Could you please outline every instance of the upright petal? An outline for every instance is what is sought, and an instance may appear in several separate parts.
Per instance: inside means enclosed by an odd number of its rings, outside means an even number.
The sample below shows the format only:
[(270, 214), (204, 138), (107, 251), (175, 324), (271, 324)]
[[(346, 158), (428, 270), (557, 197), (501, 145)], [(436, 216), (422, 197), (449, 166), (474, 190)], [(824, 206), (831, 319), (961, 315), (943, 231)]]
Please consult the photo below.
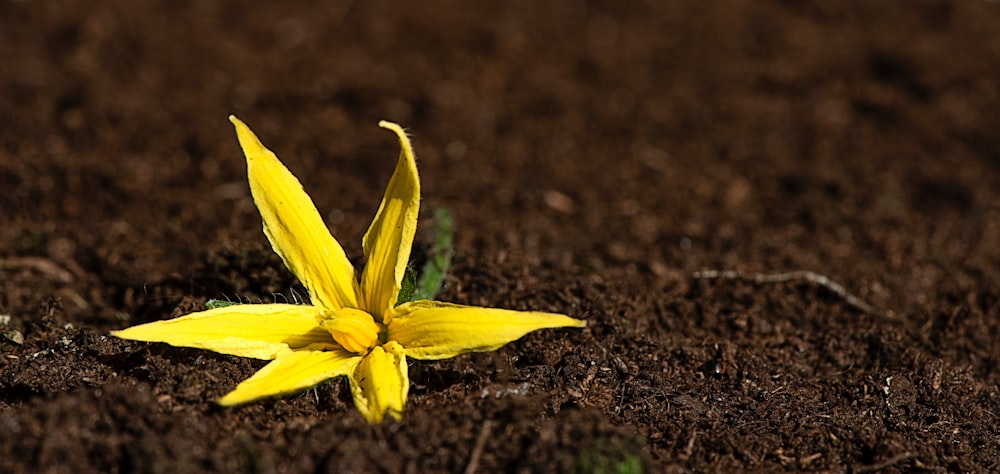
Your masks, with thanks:
[(391, 341), (383, 345), (376, 347), (359, 363), (350, 377), (352, 391), (356, 407), (368, 422), (375, 423), (382, 421), (386, 414), (398, 420), (402, 416), (409, 387), (408, 372), (403, 348), (397, 343)]
[(421, 300), (403, 304), (397, 307), (388, 326), (388, 338), (401, 344), (405, 349), (405, 354), (416, 359), (441, 359), (453, 357), (464, 353), (494, 350), (527, 334), (538, 329), (564, 327), (585, 327), (587, 322), (559, 314), (538, 312), (527, 312), (455, 305), (433, 301)]
[(248, 402), (267, 397), (287, 394), (309, 388), (336, 376), (346, 375), (352, 371), (360, 359), (358, 355), (342, 350), (334, 351), (300, 351), (283, 354), (265, 366), (248, 379), (239, 384), (234, 390), (218, 400), (219, 404), (229, 406)]
[(240, 304), (194, 313), (178, 318), (153, 322), (110, 333), (124, 339), (166, 343), (174, 346), (199, 348), (221, 353), (267, 360), (273, 359), (281, 354), (304, 348), (323, 349), (340, 348), (328, 331), (321, 327), (320, 323), (325, 316), (324, 309), (315, 306), (284, 304)]
[(354, 270), (339, 243), (333, 238), (309, 196), (305, 193), (300, 183), (272, 152), (263, 146), (255, 134), (242, 121), (231, 115), (230, 120), (235, 126), (240, 143), (247, 160), (249, 184), (256, 205), (262, 217), (264, 231), (274, 250), (283, 260), (286, 266), (299, 278), (309, 291), (314, 303), (333, 310), (345, 307), (357, 308), (357, 302)]
[(388, 312), (396, 303), (401, 283), (409, 257), (416, 228), (419, 208), (420, 187), (413, 150), (405, 133), (399, 125), (382, 120), (379, 125), (396, 133), (400, 142), (401, 150), (395, 170), (390, 180), (376, 215), (363, 239), (363, 248), (367, 261), (361, 277), (361, 290), (365, 309), (385, 323)]

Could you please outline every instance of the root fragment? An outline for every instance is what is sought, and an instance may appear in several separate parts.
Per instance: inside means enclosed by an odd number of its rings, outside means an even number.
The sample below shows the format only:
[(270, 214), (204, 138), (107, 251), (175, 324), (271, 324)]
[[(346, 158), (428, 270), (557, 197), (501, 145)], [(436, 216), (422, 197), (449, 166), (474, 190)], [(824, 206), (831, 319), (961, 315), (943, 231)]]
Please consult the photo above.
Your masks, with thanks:
[(760, 284), (771, 283), (782, 283), (797, 280), (803, 280), (826, 289), (837, 295), (848, 305), (867, 314), (876, 315), (883, 315), (882, 311), (851, 293), (841, 284), (826, 276), (815, 272), (802, 270), (777, 273), (751, 273), (747, 274), (732, 270), (703, 270), (692, 274), (693, 279), (709, 279), (742, 280)]

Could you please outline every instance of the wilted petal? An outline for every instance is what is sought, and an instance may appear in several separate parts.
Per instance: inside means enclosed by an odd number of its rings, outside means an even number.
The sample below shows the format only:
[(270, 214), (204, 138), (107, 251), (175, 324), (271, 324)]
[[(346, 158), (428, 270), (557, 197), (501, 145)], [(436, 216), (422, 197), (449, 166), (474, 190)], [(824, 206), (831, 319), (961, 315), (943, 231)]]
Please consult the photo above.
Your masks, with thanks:
[(333, 351), (300, 351), (282, 354), (239, 385), (232, 391), (220, 399), (217, 403), (228, 406), (244, 403), (267, 397), (288, 394), (312, 387), (328, 379), (350, 373), (361, 357), (341, 349)]
[(405, 133), (399, 125), (383, 121), (379, 125), (396, 133), (399, 139), (401, 150), (395, 170), (390, 180), (376, 215), (363, 239), (363, 248), (367, 261), (361, 277), (361, 285), (364, 308), (384, 323), (388, 310), (396, 304), (401, 283), (409, 257), (416, 228), (419, 206), (420, 187), (413, 150)]
[(369, 423), (379, 423), (387, 414), (398, 420), (402, 417), (409, 386), (407, 366), (403, 348), (397, 343), (391, 341), (383, 345), (376, 347), (362, 359), (351, 376), (351, 387), (356, 407)]
[(339, 347), (328, 332), (319, 325), (325, 315), (323, 308), (309, 305), (275, 304), (238, 304), (190, 314), (182, 317), (134, 326), (111, 334), (124, 339), (166, 343), (174, 346), (199, 348), (226, 354), (269, 360), (295, 349), (310, 347), (316, 349)]
[(229, 117), (235, 128), (247, 161), (249, 184), (255, 203), (261, 215), (265, 233), (275, 251), (309, 291), (314, 303), (332, 309), (347, 307), (357, 308), (357, 302), (354, 270), (339, 243), (333, 238), (309, 196), (305, 193), (300, 183), (272, 152), (263, 146), (256, 135), (242, 122), (234, 116)]
[(527, 312), (456, 305), (424, 300), (399, 305), (394, 311), (388, 327), (389, 339), (400, 343), (405, 349), (405, 355), (418, 359), (442, 359), (456, 356), (464, 353), (494, 350), (527, 334), (538, 329), (564, 327), (585, 327), (587, 322), (559, 314), (539, 312)]

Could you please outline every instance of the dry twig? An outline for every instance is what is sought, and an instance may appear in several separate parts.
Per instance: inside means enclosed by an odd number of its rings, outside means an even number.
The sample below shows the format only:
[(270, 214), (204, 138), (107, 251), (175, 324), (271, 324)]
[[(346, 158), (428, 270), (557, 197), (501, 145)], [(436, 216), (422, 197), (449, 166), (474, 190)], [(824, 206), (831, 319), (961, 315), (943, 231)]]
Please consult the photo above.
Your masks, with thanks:
[(824, 275), (810, 271), (796, 271), (777, 273), (754, 273), (746, 274), (731, 270), (705, 270), (691, 274), (694, 279), (713, 279), (744, 280), (760, 284), (767, 283), (781, 283), (796, 280), (803, 280), (831, 291), (842, 299), (849, 305), (865, 313), (875, 315), (882, 315), (882, 311), (846, 290), (844, 286)]
[(466, 474), (474, 474), (478, 467), (479, 461), (485, 447), (486, 442), (489, 436), (492, 425), (491, 420), (485, 420), (478, 436), (466, 468), (464, 472)]
[(38, 272), (60, 283), (71, 283), (74, 278), (71, 272), (66, 270), (50, 259), (42, 257), (27, 256), (25, 257), (16, 257), (4, 259), (0, 259), (0, 269), (18, 269), (27, 268)]

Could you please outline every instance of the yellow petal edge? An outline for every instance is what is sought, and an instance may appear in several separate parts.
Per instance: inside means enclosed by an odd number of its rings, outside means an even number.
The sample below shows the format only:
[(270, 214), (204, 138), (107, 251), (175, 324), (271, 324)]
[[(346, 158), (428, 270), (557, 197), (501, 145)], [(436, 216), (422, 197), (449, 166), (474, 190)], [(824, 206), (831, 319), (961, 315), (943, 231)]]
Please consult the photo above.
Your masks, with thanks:
[(388, 327), (390, 340), (398, 341), (405, 349), (406, 355), (417, 359), (433, 360), (453, 357), (464, 353), (494, 350), (529, 333), (540, 329), (566, 327), (585, 327), (587, 322), (560, 314), (539, 312), (528, 312), (457, 305), (425, 300), (404, 303), (397, 307)]
[(278, 304), (239, 304), (190, 314), (182, 317), (143, 324), (110, 333), (116, 337), (149, 342), (161, 342), (180, 347), (191, 347), (209, 350), (220, 353), (269, 360), (295, 349), (337, 347), (330, 333), (319, 326), (319, 321), (323, 314), (322, 308), (306, 305)]
[(367, 261), (362, 272), (361, 283), (365, 308), (383, 323), (387, 322), (387, 313), (396, 303), (401, 283), (409, 258), (416, 229), (420, 197), (420, 185), (413, 150), (405, 131), (397, 124), (381, 120), (379, 126), (392, 131), (397, 135), (401, 149), (396, 166), (372, 223), (363, 238), (363, 248)]
[(330, 378), (349, 374), (361, 358), (355, 354), (342, 350), (335, 351), (305, 351), (293, 352), (281, 355), (261, 369), (248, 379), (242, 382), (232, 391), (217, 401), (220, 405), (230, 406), (249, 402), (264, 398), (294, 393), (314, 386)]
[(386, 414), (397, 420), (401, 419), (409, 387), (407, 364), (403, 348), (397, 342), (391, 341), (381, 346), (376, 347), (362, 359), (351, 376), (351, 386), (356, 408), (369, 423), (377, 423), (383, 420)]
[(247, 125), (234, 116), (230, 116), (247, 161), (249, 184), (254, 201), (261, 215), (264, 231), (274, 250), (309, 291), (314, 303), (333, 310), (345, 307), (358, 308), (354, 269), (341, 246), (333, 237), (321, 218), (314, 204), (298, 180), (278, 159), (275, 154), (265, 147)]

